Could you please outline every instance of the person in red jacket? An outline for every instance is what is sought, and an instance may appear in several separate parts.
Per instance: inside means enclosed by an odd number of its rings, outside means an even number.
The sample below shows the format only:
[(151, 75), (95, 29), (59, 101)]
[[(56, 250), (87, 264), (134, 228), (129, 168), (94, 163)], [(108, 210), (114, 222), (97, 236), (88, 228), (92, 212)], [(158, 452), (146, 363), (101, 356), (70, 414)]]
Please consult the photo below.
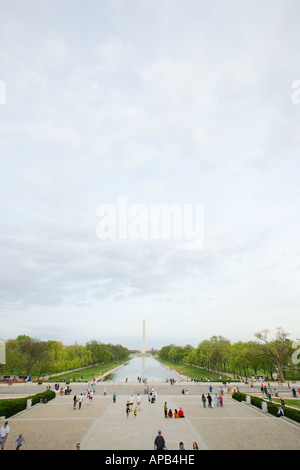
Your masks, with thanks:
[(179, 418), (184, 418), (184, 413), (181, 407), (180, 406), (179, 414)]

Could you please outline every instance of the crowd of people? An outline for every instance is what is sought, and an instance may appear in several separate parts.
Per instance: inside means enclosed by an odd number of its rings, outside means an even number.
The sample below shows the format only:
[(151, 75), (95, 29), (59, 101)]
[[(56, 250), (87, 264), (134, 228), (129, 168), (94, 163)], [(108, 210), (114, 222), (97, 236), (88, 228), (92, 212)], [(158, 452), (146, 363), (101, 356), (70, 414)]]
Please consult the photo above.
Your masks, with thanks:
[[(224, 395), (227, 388), (227, 393), (230, 394), (240, 391), (238, 385), (225, 386), (225, 391), (222, 386), (217, 386), (210, 384), (208, 388), (208, 393), (203, 393), (201, 397), (203, 408), (224, 407)], [(284, 416), (285, 402), (284, 398), (279, 396), (276, 387), (272, 389), (269, 383), (261, 384), (261, 394), (272, 401), (272, 396), (280, 397), (280, 405), (278, 409), (277, 417)], [(131, 394), (129, 398), (126, 402), (126, 415), (128, 419), (131, 412), (135, 420), (141, 410), (141, 404), (142, 398), (139, 393), (136, 395)], [(83, 403), (90, 404), (92, 403), (95, 391), (95, 387), (91, 386), (90, 389), (86, 389), (82, 394), (73, 396), (73, 410), (81, 409)], [(181, 419), (185, 418), (185, 414), (181, 405), (176, 408), (170, 408), (165, 400), (163, 409), (165, 418), (172, 419)], [(144, 394), (147, 395), (147, 400), (150, 405), (157, 403), (158, 393), (156, 389), (148, 386), (144, 388)], [(1, 450), (4, 450), (9, 433), (9, 428), (8, 421), (6, 421), (0, 430), (0, 442)], [(160, 430), (154, 442), (154, 448), (158, 450), (166, 449), (166, 444)], [(18, 434), (13, 444), (16, 450), (20, 450), (26, 442), (23, 434)], [(68, 386), (59, 389), (60, 395), (67, 395), (71, 393), (72, 389)], [(117, 399), (116, 393), (110, 393), (113, 403), (116, 403)], [(185, 446), (181, 440), (178, 446), (178, 450), (185, 450)], [(188, 395), (188, 390), (183, 388), (180, 395)], [(193, 444), (193, 451), (199, 448), (195, 441)], [(291, 389), (293, 396), (296, 396), (296, 391), (294, 387)], [(76, 443), (77, 450), (80, 450), (80, 443)], [(103, 395), (106, 396), (106, 386), (103, 390)], [(58, 386), (54, 388), (58, 391)], [(184, 401), (183, 397), (179, 400)]]

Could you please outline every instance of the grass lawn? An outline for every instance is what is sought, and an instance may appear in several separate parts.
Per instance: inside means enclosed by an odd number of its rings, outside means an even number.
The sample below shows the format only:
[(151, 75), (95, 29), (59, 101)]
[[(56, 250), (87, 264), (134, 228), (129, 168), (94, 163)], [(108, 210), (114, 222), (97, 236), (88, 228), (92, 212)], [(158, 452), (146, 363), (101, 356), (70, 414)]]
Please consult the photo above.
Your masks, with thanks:
[(194, 380), (204, 380), (209, 377), (210, 381), (218, 381), (220, 376), (222, 381), (226, 381), (227, 380), (232, 381), (232, 378), (213, 372), (193, 366), (169, 361), (165, 360), (157, 359), (165, 365), (175, 370), (180, 372), (184, 375), (189, 377)]
[(47, 381), (51, 381), (58, 382), (62, 381), (64, 378), (67, 381), (73, 380), (75, 377), (75, 381), (78, 381), (82, 377), (81, 381), (86, 382), (93, 380), (94, 376), (96, 378), (113, 369), (123, 364), (127, 360), (121, 360), (99, 365), (84, 369), (63, 374), (54, 375), (50, 377)]
[[(285, 399), (285, 402), (286, 406), (289, 406), (300, 409), (300, 399)], [(272, 401), (275, 403), (279, 403), (280, 405), (280, 399), (278, 398), (272, 398)]]

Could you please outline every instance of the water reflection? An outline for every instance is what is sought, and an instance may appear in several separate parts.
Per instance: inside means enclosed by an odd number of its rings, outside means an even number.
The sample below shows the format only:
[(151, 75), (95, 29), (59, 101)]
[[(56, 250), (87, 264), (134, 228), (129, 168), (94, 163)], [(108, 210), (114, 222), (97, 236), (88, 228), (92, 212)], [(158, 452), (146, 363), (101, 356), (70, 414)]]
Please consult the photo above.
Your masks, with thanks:
[(171, 378), (176, 380), (177, 382), (182, 379), (179, 375), (160, 363), (152, 357), (143, 356), (139, 357), (135, 357), (126, 364), (120, 367), (106, 378), (116, 381), (124, 381), (128, 378), (128, 381), (137, 381), (139, 377), (147, 379), (147, 381), (163, 381), (170, 380)]

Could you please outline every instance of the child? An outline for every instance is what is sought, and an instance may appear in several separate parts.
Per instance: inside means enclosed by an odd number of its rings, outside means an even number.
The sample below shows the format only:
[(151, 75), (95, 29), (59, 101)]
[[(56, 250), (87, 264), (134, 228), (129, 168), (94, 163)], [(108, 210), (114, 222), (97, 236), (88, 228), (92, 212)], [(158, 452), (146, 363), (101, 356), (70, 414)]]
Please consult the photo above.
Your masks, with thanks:
[(19, 450), (23, 444), (24, 442), (25, 444), (25, 440), (22, 434), (20, 434), (18, 438), (15, 441), (17, 444), (16, 450)]

